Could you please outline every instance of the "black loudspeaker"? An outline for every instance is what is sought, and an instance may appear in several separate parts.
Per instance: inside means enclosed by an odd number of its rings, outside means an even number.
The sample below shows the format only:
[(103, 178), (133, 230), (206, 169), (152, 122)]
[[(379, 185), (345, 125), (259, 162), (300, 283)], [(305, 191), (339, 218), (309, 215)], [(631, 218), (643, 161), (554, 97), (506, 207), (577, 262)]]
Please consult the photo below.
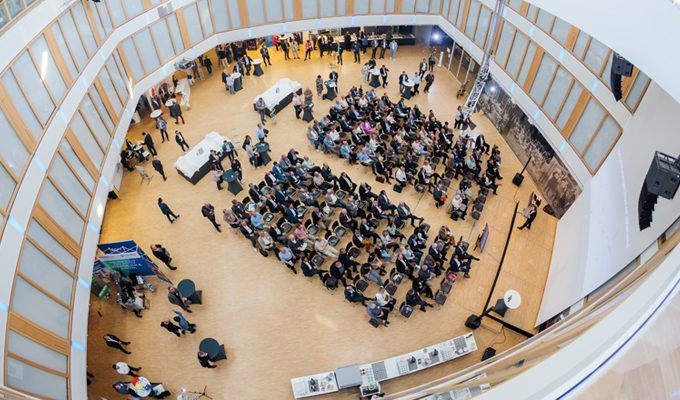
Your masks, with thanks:
[(610, 85), (616, 101), (620, 101), (622, 97), (622, 93), (621, 82), (622, 78), (621, 75), (615, 74), (612, 72), (610, 75)]
[(667, 199), (672, 199), (675, 195), (680, 184), (680, 170), (678, 167), (676, 159), (663, 153), (657, 151), (652, 162), (645, 180), (647, 191), (651, 194), (660, 196)]
[(639, 226), (641, 231), (649, 227), (652, 221), (652, 216), (656, 202), (657, 202), (658, 196), (649, 192), (647, 187), (647, 183), (643, 182), (638, 205), (639, 221)]
[(481, 324), (481, 317), (480, 317), (476, 315), (472, 315), (465, 321), (465, 326), (473, 330), (478, 328)]
[(486, 348), (481, 359), (482, 362), (496, 355), (496, 350), (490, 347), (489, 347), (487, 348)]
[(633, 64), (615, 52), (611, 52), (613, 53), (612, 59), (611, 70), (612, 75), (615, 74), (628, 77), (632, 76), (633, 68)]
[(517, 186), (520, 186), (523, 181), (524, 177), (524, 176), (518, 173), (516, 173), (512, 181), (513, 184)]

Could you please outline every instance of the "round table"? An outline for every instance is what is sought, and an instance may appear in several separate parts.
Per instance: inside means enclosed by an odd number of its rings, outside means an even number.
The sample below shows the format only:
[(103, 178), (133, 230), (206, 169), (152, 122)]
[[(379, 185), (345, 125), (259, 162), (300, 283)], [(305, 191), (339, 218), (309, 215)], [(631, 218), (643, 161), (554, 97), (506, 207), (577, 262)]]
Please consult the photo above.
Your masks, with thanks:
[(183, 279), (185, 280), (180, 281), (176, 288), (181, 292), (182, 296), (190, 300), (194, 304), (200, 304), (201, 302), (199, 298), (197, 297), (197, 293), (195, 288), (195, 284), (192, 280), (188, 279)]
[(324, 83), (327, 89), (326, 95), (325, 93), (324, 98), (327, 99), (332, 100), (337, 97), (336, 90), (337, 85), (335, 81), (329, 80)]
[(310, 102), (305, 102), (306, 106), (307, 105), (304, 109), (304, 114), (302, 118), (305, 122), (310, 122), (314, 120), (314, 117), (312, 113), (312, 110), (314, 106), (314, 103)]
[(237, 72), (235, 72), (231, 75), (234, 79), (234, 91), (237, 92), (243, 89), (241, 82), (241, 74)]
[(133, 390), (137, 396), (142, 397), (146, 397), (150, 395), (152, 391), (152, 386), (150, 382), (146, 378), (142, 377), (137, 377), (137, 385), (131, 385)]
[(252, 62), (254, 66), (254, 70), (253, 75), (256, 76), (260, 76), (264, 74), (264, 73), (261, 67), (262, 59), (254, 59)]
[(371, 76), (371, 81), (369, 85), (375, 88), (379, 87), (381, 86), (380, 79), (380, 69), (375, 68), (369, 71), (372, 77)]
[(262, 164), (266, 166), (271, 160), (268, 153), (269, 151), (269, 144), (265, 143), (259, 143), (255, 145), (256, 149), (256, 150), (259, 154)]
[(200, 342), (199, 347), (199, 351), (207, 353), (209, 358), (213, 361), (221, 360), (227, 358), (225, 352), (224, 354), (223, 346), (218, 343), (215, 339), (211, 338), (205, 338)]
[(155, 110), (151, 112), (150, 117), (155, 119), (161, 116), (162, 112), (161, 110)]
[(231, 169), (224, 171), (223, 180), (228, 183), (228, 190), (235, 195), (244, 190), (238, 181), (238, 173)]
[(412, 95), (412, 89), (414, 85), (415, 85), (413, 81), (407, 81), (409, 82), (404, 82), (403, 84), (405, 88), (404, 91), (401, 96), (406, 99), (410, 99)]

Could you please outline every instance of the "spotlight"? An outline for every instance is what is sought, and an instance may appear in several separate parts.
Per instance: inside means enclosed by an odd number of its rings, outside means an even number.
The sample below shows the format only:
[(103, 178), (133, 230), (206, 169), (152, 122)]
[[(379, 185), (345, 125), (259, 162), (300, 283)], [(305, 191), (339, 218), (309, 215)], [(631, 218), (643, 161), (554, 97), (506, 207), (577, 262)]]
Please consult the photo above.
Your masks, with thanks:
[(439, 40), (439, 34), (434, 34), (433, 37), (435, 40)]
[(492, 92), (495, 92), (495, 87), (494, 86), (490, 86), (489, 90)]

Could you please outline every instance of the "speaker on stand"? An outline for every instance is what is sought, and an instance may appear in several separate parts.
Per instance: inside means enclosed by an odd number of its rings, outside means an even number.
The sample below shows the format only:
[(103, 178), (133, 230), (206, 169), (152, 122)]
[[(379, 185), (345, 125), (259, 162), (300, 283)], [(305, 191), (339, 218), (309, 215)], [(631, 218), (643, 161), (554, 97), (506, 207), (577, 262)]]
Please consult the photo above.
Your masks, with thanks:
[(527, 167), (533, 156), (530, 156), (530, 157), (524, 166), (521, 172), (520, 173), (516, 173), (512, 181), (513, 185), (520, 186), (523, 181), (524, 178), (523, 173)]

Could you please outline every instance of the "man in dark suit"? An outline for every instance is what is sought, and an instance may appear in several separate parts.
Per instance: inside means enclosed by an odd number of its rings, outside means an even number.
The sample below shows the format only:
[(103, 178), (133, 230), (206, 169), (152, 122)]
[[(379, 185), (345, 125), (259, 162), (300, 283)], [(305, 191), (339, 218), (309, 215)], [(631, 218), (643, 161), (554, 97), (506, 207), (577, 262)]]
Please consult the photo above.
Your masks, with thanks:
[(153, 168), (158, 172), (160, 173), (164, 180), (165, 181), (167, 180), (166, 176), (164, 174), (163, 166), (160, 160), (158, 160), (156, 155), (153, 156), (152, 164)]
[(339, 185), (342, 190), (349, 193), (354, 193), (356, 189), (357, 185), (353, 182), (351, 180), (348, 175), (344, 172), (341, 172), (340, 178), (338, 180)]
[(531, 205), (531, 209), (529, 212), (526, 222), (520, 227), (518, 227), (519, 231), (526, 227), (528, 229), (530, 229), (532, 223), (536, 217), (537, 213), (537, 208), (535, 205)]
[(297, 211), (292, 203), (291, 202), (285, 212), (286, 218), (290, 223), (297, 224), (301, 223)]
[(344, 132), (352, 132), (352, 129), (348, 122), (346, 120), (345, 116), (342, 116), (339, 122), (340, 124), (341, 130)]
[(222, 225), (216, 223), (214, 212), (214, 208), (210, 203), (206, 202), (202, 208), (201, 211), (203, 216), (209, 219), (217, 230), (218, 232), (222, 231), (218, 228)]
[(343, 209), (340, 214), (339, 217), (339, 221), (342, 226), (349, 229), (353, 232), (358, 228), (357, 223), (349, 214), (347, 210), (348, 209)]
[(153, 140), (150, 134), (143, 132), (144, 138), (144, 143), (147, 147), (148, 151), (152, 154), (150, 155), (156, 156), (157, 154), (156, 149), (155, 149)]
[(424, 220), (424, 218), (420, 217), (420, 218), (414, 215), (410, 212), (410, 208), (402, 201), (397, 208), (397, 212), (399, 216), (400, 219), (405, 220), (410, 219), (412, 224), (410, 225), (415, 226), (414, 222), (415, 220), (419, 220), (421, 224)]
[(345, 290), (344, 293), (346, 300), (347, 300), (351, 303), (360, 302), (364, 306), (366, 306), (366, 301), (371, 301), (371, 299), (369, 298), (364, 297), (362, 294), (358, 293), (354, 287), (350, 285), (347, 285)]
[(249, 183), (249, 188), (250, 188), (248, 192), (251, 199), (254, 202), (261, 206), (261, 204), (264, 198), (259, 188), (252, 183)]
[(344, 286), (347, 286), (347, 279), (352, 279), (351, 273), (341, 262), (337, 261), (331, 265), (330, 271), (330, 275), (342, 282)]
[(402, 254), (397, 255), (396, 265), (397, 271), (401, 274), (407, 277), (412, 280), (414, 280), (413, 272), (414, 270), (412, 265), (406, 260)]
[(285, 215), (286, 209), (283, 205), (282, 205), (278, 203), (278, 201), (269, 194), (268, 193), (265, 197), (265, 203), (270, 212), (274, 213), (284, 213)]
[(464, 277), (469, 278), (470, 278), (469, 272), (470, 268), (470, 262), (468, 261), (464, 262), (462, 261), (458, 258), (458, 254), (454, 253), (450, 261), (450, 270), (454, 272), (464, 271)]
[(216, 154), (215, 150), (211, 150), (210, 152), (209, 159), (210, 162), (218, 167), (219, 170), (224, 171), (224, 170), (221, 164), (220, 157)]
[(374, 244), (380, 239), (379, 235), (374, 232), (374, 228), (367, 223), (369, 222), (365, 219), (362, 219), (362, 221), (360, 227), (360, 231), (363, 236), (369, 238), (369, 237), (373, 239)]
[(441, 183), (436, 186), (433, 192), (433, 196), (435, 201), (435, 206), (438, 208), (443, 204), (446, 202), (446, 192), (443, 187)]
[(267, 45), (263, 45), (260, 51), (261, 54), (264, 62), (265, 66), (269, 65), (273, 65), (271, 63), (269, 52), (267, 47), (265, 46)]
[(270, 187), (275, 187), (277, 182), (277, 180), (275, 176), (269, 171), (266, 171), (265, 174), (265, 179), (264, 177), (266, 184)]
[(280, 185), (277, 185), (275, 191), (275, 197), (278, 202), (282, 204), (286, 207), (290, 204), (294, 202), (293, 199), (284, 192)]
[(104, 335), (104, 339), (107, 345), (108, 346), (116, 349), (120, 349), (122, 351), (127, 354), (131, 354), (131, 352), (125, 350), (122, 346), (123, 345), (128, 345), (131, 343), (129, 342), (125, 342), (115, 336), (111, 334), (107, 334), (109, 335)]
[(386, 166), (384, 162), (384, 160), (382, 156), (378, 156), (378, 160), (375, 164), (376, 173), (379, 175), (383, 175), (386, 179), (386, 184), (391, 184), (390, 179), (392, 176), (392, 169)]
[(380, 194), (378, 197), (378, 203), (381, 208), (385, 211), (389, 210), (393, 213), (391, 214), (394, 215), (394, 210), (398, 209), (397, 208), (394, 204), (393, 205), (387, 196), (385, 190), (381, 190)]
[(163, 246), (159, 244), (155, 244), (150, 246), (153, 255), (164, 263), (165, 263), (168, 268), (172, 270), (176, 270), (176, 267), (170, 265), (171, 259), (170, 254)]
[(490, 147), (488, 143), (486, 143), (484, 136), (481, 132), (475, 141), (476, 147), (474, 148), (481, 150), (487, 154), (488, 156)]
[(371, 192), (371, 186), (364, 182), (362, 182), (359, 188), (360, 199), (365, 201), (368, 200), (377, 199), (377, 195)]
[(425, 306), (432, 307), (434, 306), (426, 302), (421, 299), (417, 291), (411, 288), (407, 293), (406, 298), (406, 303), (413, 307), (420, 306), (420, 310), (423, 312), (426, 312)]
[(254, 228), (249, 225), (247, 221), (243, 220), (239, 229), (242, 234), (249, 240), (250, 240), (253, 246), (254, 251), (257, 252), (257, 244), (256, 244), (259, 237), (258, 233), (257, 232)]

